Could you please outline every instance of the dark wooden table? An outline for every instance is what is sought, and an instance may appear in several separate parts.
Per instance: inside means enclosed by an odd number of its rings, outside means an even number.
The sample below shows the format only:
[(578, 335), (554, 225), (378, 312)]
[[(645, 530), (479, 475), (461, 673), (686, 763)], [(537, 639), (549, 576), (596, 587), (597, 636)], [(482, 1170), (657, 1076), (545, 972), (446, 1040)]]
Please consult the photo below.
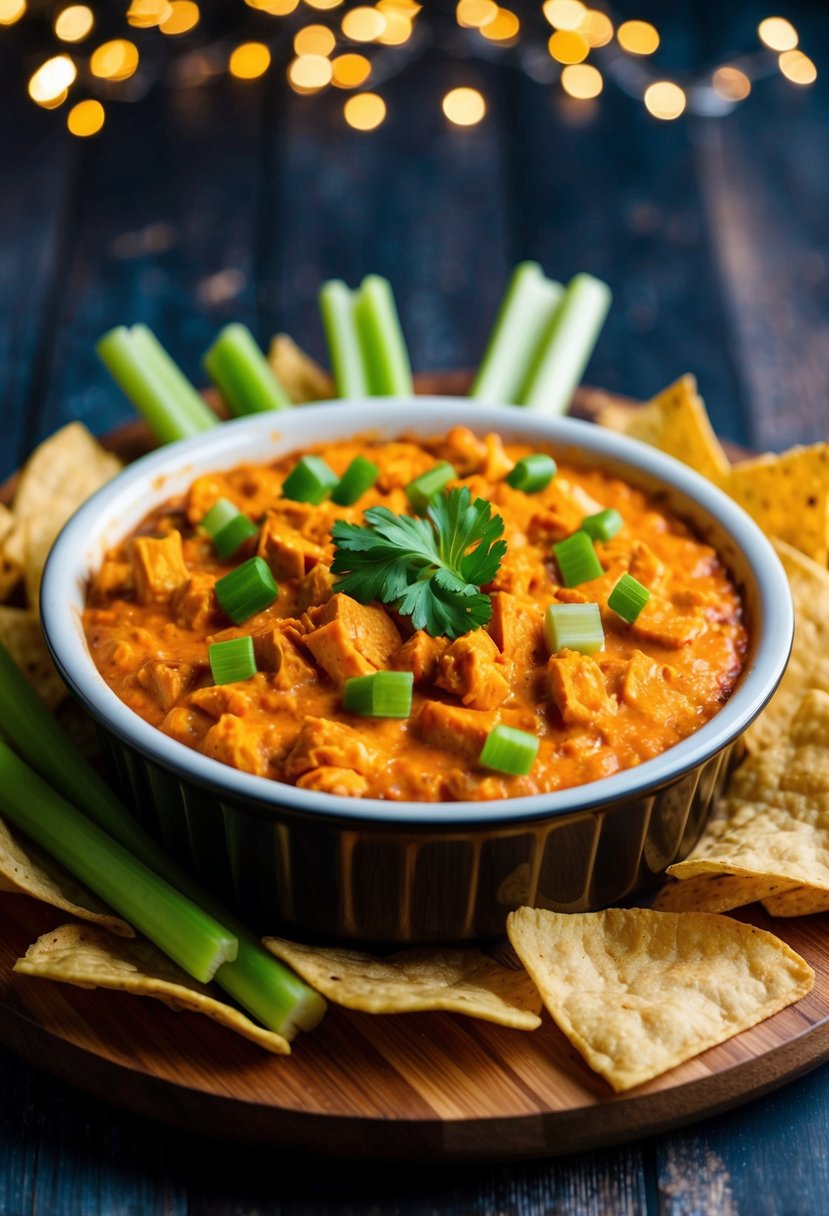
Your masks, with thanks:
[[(251, 86), (219, 77), (207, 87), (175, 90), (159, 83), (138, 103), (113, 103), (103, 137), (85, 143), (66, 136), (62, 114), (39, 111), (25, 96), (26, 77), (44, 56), (45, 22), (0, 31), (0, 478), (16, 466), (36, 440), (73, 417), (102, 432), (129, 417), (129, 409), (97, 364), (92, 343), (118, 322), (147, 321), (194, 379), (202, 352), (221, 323), (239, 317), (264, 341), (276, 329), (287, 330), (318, 355), (323, 351), (314, 293), (322, 277), (379, 271), (393, 279), (414, 362), (420, 370), (475, 364), (509, 268), (518, 258), (535, 257), (557, 278), (585, 268), (610, 281), (616, 296), (611, 317), (587, 374), (591, 383), (645, 397), (685, 370), (696, 372), (718, 431), (743, 445), (774, 448), (828, 437), (829, 415), (829, 91), (822, 82), (807, 91), (770, 79), (730, 118), (655, 123), (638, 103), (609, 88), (596, 107), (570, 105), (509, 67), (450, 59), (434, 48), (388, 84), (389, 121), (371, 137), (347, 131), (339, 114), (340, 97), (297, 98), (283, 88), (278, 70)], [(173, 1216), (310, 1216), (314, 1214), (559, 1213), (781, 1216), (829, 1211), (829, 1067), (735, 1112), (646, 1143), (519, 1168), (385, 1169), (282, 1159), (274, 1150), (245, 1150), (195, 1141), (117, 1110), (94, 1103), (0, 1051), (0, 1216), (112, 1216), (149, 1213)], [(687, 1), (673, 5), (641, 4), (627, 16), (658, 14), (667, 66), (709, 66), (755, 44), (754, 28), (766, 9), (742, 0), (728, 6)], [(490, 101), (487, 121), (473, 130), (450, 129), (439, 112), (441, 92), (459, 82), (478, 84)], [(785, 5), (817, 60), (829, 37), (823, 5)], [(216, 37), (231, 36), (232, 5), (216, 5)]]

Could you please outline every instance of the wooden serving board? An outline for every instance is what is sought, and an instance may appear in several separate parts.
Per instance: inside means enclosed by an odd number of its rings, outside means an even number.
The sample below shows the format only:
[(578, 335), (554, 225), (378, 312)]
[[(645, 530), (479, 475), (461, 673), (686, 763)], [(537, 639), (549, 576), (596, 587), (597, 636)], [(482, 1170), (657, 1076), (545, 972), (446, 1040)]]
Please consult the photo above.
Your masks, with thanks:
[[(0, 1041), (25, 1058), (98, 1098), (198, 1133), (344, 1157), (447, 1161), (513, 1159), (568, 1153), (646, 1136), (734, 1106), (790, 1080), (829, 1058), (829, 916), (772, 921), (756, 906), (743, 917), (783, 938), (815, 967), (817, 982), (808, 997), (765, 1022), (627, 1095), (617, 1096), (588, 1068), (546, 1014), (537, 1032), (519, 1032), (462, 1017), (436, 1013), (377, 1017), (332, 1007), (317, 1032), (299, 1038), (291, 1057), (273, 1057), (199, 1015), (173, 1011), (155, 1000), (99, 990), (91, 991), (14, 974), (12, 965), (38, 936), (65, 922), (66, 914), (19, 895), (1, 894), (0, 899)], [(109, 446), (129, 460), (150, 447), (145, 429), (137, 423), (112, 436)], [(467, 379), (460, 374), (421, 381), (421, 392), (463, 392)], [(583, 389), (576, 411), (590, 418), (607, 395)]]

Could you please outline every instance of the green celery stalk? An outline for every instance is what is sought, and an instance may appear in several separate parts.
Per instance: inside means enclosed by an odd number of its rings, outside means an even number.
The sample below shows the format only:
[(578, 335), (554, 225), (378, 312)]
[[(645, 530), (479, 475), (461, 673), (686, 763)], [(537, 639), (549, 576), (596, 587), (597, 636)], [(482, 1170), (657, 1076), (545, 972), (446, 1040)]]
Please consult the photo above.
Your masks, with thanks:
[(238, 943), (236, 937), (205, 912), (187, 900), (55, 792), (4, 743), (0, 741), (0, 813), (70, 871), (197, 980), (209, 983), (222, 963), (235, 959)]
[(538, 263), (527, 261), (515, 267), (498, 312), (483, 359), (470, 393), (476, 399), (493, 403), (516, 404), (521, 403), (521, 392), (564, 293), (563, 285), (546, 278)]
[(552, 414), (564, 414), (592, 353), (611, 303), (611, 292), (606, 284), (592, 276), (583, 273), (575, 276), (569, 283), (549, 328), (537, 361), (521, 391), (520, 404)]
[(265, 356), (247, 327), (237, 322), (223, 328), (203, 358), (204, 368), (221, 391), (230, 411), (236, 416), (291, 408), (292, 403), (273, 372)]
[(135, 323), (130, 330), (134, 349), (147, 365), (151, 367), (163, 383), (170, 398), (180, 403), (187, 411), (197, 429), (203, 431), (210, 430), (219, 424), (219, 420), (162, 345), (151, 330), (142, 323)]
[(71, 802), (82, 807), (89, 818), (158, 875), (228, 927), (239, 940), (237, 959), (220, 966), (214, 980), (265, 1026), (290, 1039), (298, 1029), (311, 1030), (323, 1016), (326, 1006), (323, 998), (268, 953), (249, 930), (223, 910), (220, 904), (201, 889), (137, 823), (101, 776), (77, 750), (38, 697), (4, 647), (0, 643), (0, 729), (20, 755)]
[(387, 279), (377, 275), (369, 275), (364, 278), (360, 287), (353, 297), (353, 311), (368, 383), (368, 392), (370, 396), (411, 395), (413, 391), (411, 366), (391, 286)]
[(197, 413), (189, 393), (180, 391), (180, 385), (170, 371), (169, 363), (175, 366), (166, 354), (161, 358), (146, 333), (140, 331), (137, 342), (133, 332), (122, 325), (105, 334), (96, 345), (97, 353), (127, 397), (146, 419), (155, 437), (162, 443), (172, 442), (200, 433), (219, 422), (203, 402)]
[(338, 396), (344, 398), (358, 398), (368, 395), (369, 387), (354, 311), (352, 293), (342, 280), (332, 280), (323, 284), (319, 296), (320, 306), (329, 352), (332, 371)]

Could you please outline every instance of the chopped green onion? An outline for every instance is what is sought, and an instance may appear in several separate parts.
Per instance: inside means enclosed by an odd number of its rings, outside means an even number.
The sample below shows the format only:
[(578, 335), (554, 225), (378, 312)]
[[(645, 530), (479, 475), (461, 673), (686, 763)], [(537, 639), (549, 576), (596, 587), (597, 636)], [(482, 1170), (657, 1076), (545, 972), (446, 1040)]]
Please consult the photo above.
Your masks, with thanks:
[(553, 545), (553, 552), (557, 562), (563, 585), (567, 587), (573, 587), (600, 577), (603, 573), (603, 568), (596, 554), (591, 538), (584, 531), (577, 531), (564, 540)]
[(331, 493), (331, 500), (340, 506), (350, 506), (357, 502), (362, 495), (374, 485), (379, 475), (379, 467), (361, 455), (357, 455), (351, 462), (339, 482)]
[(256, 556), (243, 563), (234, 570), (217, 581), (215, 585), (216, 596), (222, 611), (237, 625), (242, 623), (268, 606), (278, 597), (278, 588), (269, 567), (262, 557)]
[(342, 280), (332, 280), (323, 284), (319, 296), (320, 307), (337, 394), (343, 398), (354, 398), (368, 395), (369, 387), (358, 330), (354, 313), (352, 293)]
[(555, 477), (557, 470), (556, 463), (550, 456), (538, 453), (520, 459), (506, 477), (506, 481), (511, 487), (529, 494), (539, 492), (545, 489)]
[(290, 500), (318, 505), (331, 494), (332, 490), (339, 484), (339, 479), (322, 458), (310, 455), (301, 458), (284, 481), (282, 488), (282, 495)]
[(214, 535), (213, 540), (214, 548), (219, 558), (223, 561), (229, 560), (246, 542), (258, 534), (258, 528), (248, 516), (240, 512)]
[(247, 680), (253, 676), (257, 670), (252, 637), (244, 636), (210, 644), (208, 648), (208, 658), (215, 684), (219, 685)]
[(608, 541), (618, 533), (623, 525), (623, 518), (617, 509), (608, 508), (587, 517), (582, 521), (581, 528), (591, 539), (596, 540)]
[(551, 414), (563, 414), (567, 408), (591, 355), (610, 306), (611, 294), (606, 284), (587, 274), (578, 274), (570, 281), (552, 320), (537, 361), (521, 394), (521, 403), (530, 408), (537, 408)]
[(231, 413), (237, 416), (291, 408), (291, 402), (249, 329), (240, 323), (233, 323), (223, 328), (203, 358), (204, 368), (221, 391)]
[(361, 348), (362, 360), (366, 375), (369, 395), (376, 396), (394, 395), (407, 396), (413, 392), (411, 367), (391, 286), (387, 279), (377, 275), (368, 275), (363, 280), (359, 289), (353, 296), (353, 313)]
[(208, 983), (222, 964), (233, 960), (237, 955), (238, 940), (212, 917), (186, 899), (55, 792), (4, 743), (0, 742), (0, 813), (46, 851), (196, 979)]
[(199, 526), (213, 539), (223, 528), (240, 514), (239, 509), (235, 504), (224, 498), (219, 498), (202, 519)]
[(368, 717), (405, 718), (411, 714), (413, 679), (412, 672), (380, 671), (374, 674), (346, 679), (343, 692), (343, 706), (346, 711)]
[(136, 324), (131, 330), (123, 326), (116, 327), (102, 336), (96, 346), (97, 353), (124, 393), (145, 418), (154, 436), (162, 443), (171, 442), (194, 435), (218, 425), (219, 421), (146, 326)]
[(470, 394), (474, 398), (495, 403), (521, 404), (521, 392), (545, 335), (549, 329), (564, 292), (562, 285), (546, 278), (536, 262), (524, 262), (515, 267), (498, 312), (481, 365)]
[(499, 723), (490, 730), (478, 760), (478, 765), (511, 775), (525, 775), (530, 772), (538, 752), (539, 742), (537, 737), (526, 732)]
[(450, 481), (456, 479), (458, 475), (453, 466), (447, 462), (440, 462), (411, 481), (406, 487), (406, 492), (413, 509), (421, 514), (425, 513), (432, 499), (446, 487)]
[(599, 605), (595, 603), (575, 604), (555, 604), (548, 605), (544, 621), (544, 636), (550, 652), (554, 654), (564, 649), (570, 649), (586, 655), (594, 654), (604, 646), (604, 634)]
[(650, 597), (650, 591), (630, 574), (624, 573), (615, 585), (608, 598), (608, 607), (628, 623), (633, 623), (637, 618), (647, 603)]
[(0, 721), (3, 733), (31, 766), (73, 804), (82, 805), (88, 818), (168, 883), (221, 922), (239, 939), (237, 959), (223, 964), (215, 975), (215, 982), (264, 1025), (290, 1039), (298, 1029), (311, 1030), (323, 1016), (326, 1006), (322, 998), (264, 949), (252, 933), (202, 890), (138, 824), (94, 767), (79, 752), (23, 676), (4, 646), (0, 643)]

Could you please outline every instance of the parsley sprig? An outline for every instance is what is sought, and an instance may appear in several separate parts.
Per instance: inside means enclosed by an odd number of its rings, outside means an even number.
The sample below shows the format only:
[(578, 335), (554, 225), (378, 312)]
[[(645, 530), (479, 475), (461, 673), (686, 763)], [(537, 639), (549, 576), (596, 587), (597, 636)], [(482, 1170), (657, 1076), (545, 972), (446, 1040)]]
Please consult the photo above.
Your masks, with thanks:
[(403, 615), (411, 616), (414, 627), (435, 636), (455, 638), (487, 623), (492, 613), (490, 598), (479, 589), (493, 580), (508, 547), (501, 538), (504, 528), (502, 517), (491, 513), (491, 503), (479, 498), (472, 502), (469, 488), (461, 486), (433, 499), (425, 519), (395, 514), (383, 506), (365, 510), (366, 527), (338, 520), (331, 530), (336, 549), (331, 571), (340, 575), (335, 588), (366, 604), (376, 600), (393, 605)]

